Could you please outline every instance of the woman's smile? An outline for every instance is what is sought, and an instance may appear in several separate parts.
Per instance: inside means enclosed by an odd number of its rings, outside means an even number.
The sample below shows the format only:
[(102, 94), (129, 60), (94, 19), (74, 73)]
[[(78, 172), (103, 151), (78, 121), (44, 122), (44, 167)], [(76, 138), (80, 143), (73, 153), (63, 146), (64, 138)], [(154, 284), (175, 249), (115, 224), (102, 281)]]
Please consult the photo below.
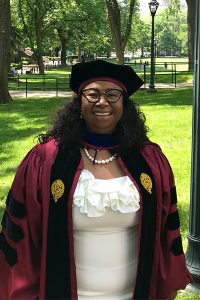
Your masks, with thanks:
[(106, 116), (112, 114), (109, 112), (94, 112), (95, 116), (96, 115)]
[(106, 117), (111, 115), (113, 113), (109, 112), (105, 112), (95, 111), (93, 114), (96, 116)]

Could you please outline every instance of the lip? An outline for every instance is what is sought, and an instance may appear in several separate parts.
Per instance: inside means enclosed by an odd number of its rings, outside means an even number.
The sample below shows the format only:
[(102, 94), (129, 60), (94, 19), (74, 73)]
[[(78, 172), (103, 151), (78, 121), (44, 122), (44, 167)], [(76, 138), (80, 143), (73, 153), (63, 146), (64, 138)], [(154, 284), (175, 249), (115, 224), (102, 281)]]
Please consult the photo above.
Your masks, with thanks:
[(107, 116), (111, 115), (111, 112), (94, 112), (93, 114), (97, 116)]

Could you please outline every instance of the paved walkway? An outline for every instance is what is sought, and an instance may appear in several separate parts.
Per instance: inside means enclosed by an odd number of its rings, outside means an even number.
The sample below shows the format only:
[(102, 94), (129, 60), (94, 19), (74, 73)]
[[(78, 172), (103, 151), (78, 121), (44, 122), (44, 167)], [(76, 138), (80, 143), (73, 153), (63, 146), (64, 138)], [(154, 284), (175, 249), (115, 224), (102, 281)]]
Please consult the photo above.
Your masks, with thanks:
[(10, 90), (10, 94), (13, 98), (16, 97), (20, 98), (33, 97), (39, 98), (48, 97), (70, 97), (72, 96), (72, 92), (66, 91), (58, 91), (58, 93), (55, 92), (57, 91), (27, 91), (27, 93), (26, 95), (26, 91)]
[[(32, 97), (36, 98), (49, 97), (71, 97), (73, 92), (65, 91), (57, 91), (59, 92), (53, 91), (27, 91), (27, 93), (26, 95), (26, 91), (10, 90), (10, 94), (13, 98), (16, 97), (21, 98)], [(155, 87), (156, 89), (171, 88), (175, 89), (175, 85), (171, 83), (172, 84), (162, 84), (158, 83), (160, 84), (155, 84)], [(185, 87), (191, 87), (194, 85), (191, 83), (180, 83), (176, 85), (176, 88)], [(144, 85), (141, 89), (143, 89), (143, 90), (148, 88), (148, 84), (147, 83), (145, 87)]]

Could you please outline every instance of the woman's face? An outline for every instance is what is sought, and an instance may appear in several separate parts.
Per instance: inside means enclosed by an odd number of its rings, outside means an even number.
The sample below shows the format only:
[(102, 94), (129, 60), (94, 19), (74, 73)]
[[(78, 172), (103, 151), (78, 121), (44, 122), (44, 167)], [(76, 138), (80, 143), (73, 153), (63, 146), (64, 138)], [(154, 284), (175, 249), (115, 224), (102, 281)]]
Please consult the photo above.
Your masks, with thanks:
[[(82, 114), (85, 121), (87, 127), (90, 131), (98, 133), (107, 134), (114, 132), (117, 125), (122, 116), (123, 112), (123, 95), (121, 95), (118, 101), (114, 103), (110, 103), (106, 100), (105, 95), (101, 95), (100, 99), (96, 103), (92, 103), (88, 101), (83, 93), (81, 97), (82, 101)], [(84, 87), (84, 91), (88, 89), (95, 89), (102, 93), (106, 91), (111, 89), (115, 89), (123, 91), (121, 87), (114, 83), (107, 81), (94, 81)]]

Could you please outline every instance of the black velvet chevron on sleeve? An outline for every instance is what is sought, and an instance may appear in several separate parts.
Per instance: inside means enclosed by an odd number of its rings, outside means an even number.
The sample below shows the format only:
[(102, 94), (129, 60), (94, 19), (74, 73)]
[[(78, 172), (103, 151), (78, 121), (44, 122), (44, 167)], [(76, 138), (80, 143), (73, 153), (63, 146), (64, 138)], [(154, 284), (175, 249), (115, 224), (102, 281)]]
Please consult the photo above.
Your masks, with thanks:
[(179, 229), (180, 225), (180, 221), (178, 211), (176, 211), (174, 212), (169, 214), (167, 220), (167, 226), (168, 230), (172, 231), (175, 230)]
[(1, 224), (2, 224), (2, 226), (5, 230), (7, 235), (10, 239), (11, 240), (15, 242), (19, 242), (22, 238), (23, 240), (24, 235), (20, 226), (13, 222), (9, 217), (6, 211), (3, 216)]
[(11, 267), (15, 265), (17, 262), (17, 251), (9, 245), (3, 233), (0, 233), (0, 250), (2, 250), (5, 256), (7, 262)]
[(26, 215), (26, 210), (25, 205), (16, 200), (11, 194), (11, 191), (9, 191), (6, 201), (6, 204), (7, 208), (4, 213), (1, 223), (3, 229), (0, 235), (0, 250), (2, 250), (5, 256), (5, 258), (7, 262), (11, 267), (15, 265), (17, 262), (17, 252), (9, 243), (9, 239), (13, 242), (17, 243), (23, 239), (24, 235), (22, 230), (20, 226), (13, 221), (11, 217), (13, 217), (17, 219), (23, 219)]
[(171, 203), (172, 205), (177, 203), (177, 198), (176, 187), (175, 186), (171, 188)]
[(26, 208), (24, 204), (19, 202), (20, 201), (17, 201), (13, 196), (12, 198), (11, 192), (11, 190), (8, 194), (6, 202), (6, 204), (9, 208), (9, 211), (10, 215), (14, 216), (16, 218), (20, 219), (24, 218), (27, 214), (26, 212)]
[(173, 240), (171, 245), (171, 249), (172, 253), (176, 256), (183, 254), (183, 252), (182, 241), (181, 236), (179, 236)]

